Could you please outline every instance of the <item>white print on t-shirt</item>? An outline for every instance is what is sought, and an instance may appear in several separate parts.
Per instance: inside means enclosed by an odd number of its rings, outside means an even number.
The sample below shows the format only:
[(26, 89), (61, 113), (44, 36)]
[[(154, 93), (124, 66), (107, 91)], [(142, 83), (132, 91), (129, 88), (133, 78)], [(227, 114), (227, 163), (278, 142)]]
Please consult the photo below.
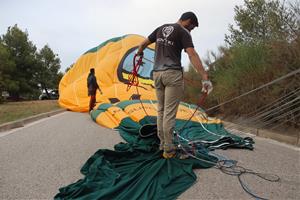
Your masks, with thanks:
[(174, 28), (173, 26), (167, 26), (162, 29), (162, 33), (165, 39), (173, 32)]

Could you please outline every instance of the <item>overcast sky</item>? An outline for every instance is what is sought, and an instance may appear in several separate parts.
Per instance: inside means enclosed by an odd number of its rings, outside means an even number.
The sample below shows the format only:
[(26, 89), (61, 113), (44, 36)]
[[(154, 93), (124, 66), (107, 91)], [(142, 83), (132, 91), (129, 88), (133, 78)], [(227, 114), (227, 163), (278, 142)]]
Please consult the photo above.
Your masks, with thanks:
[[(234, 7), (237, 5), (243, 5), (244, 0), (23, 0), (0, 0), (0, 35), (5, 34), (8, 27), (17, 24), (20, 29), (28, 31), (29, 39), (40, 49), (47, 43), (53, 51), (58, 54), (61, 60), (61, 71), (63, 71), (78, 59), (83, 53), (108, 39), (126, 34), (132, 33), (147, 36), (157, 27), (165, 23), (176, 22), (184, 11), (193, 11), (198, 17), (199, 27), (192, 31), (192, 35), (195, 47), (201, 58), (205, 58), (208, 50), (216, 51), (219, 46), (224, 44), (224, 37), (228, 30), (228, 24), (234, 24)], [(183, 54), (183, 66), (188, 64), (188, 58)]]

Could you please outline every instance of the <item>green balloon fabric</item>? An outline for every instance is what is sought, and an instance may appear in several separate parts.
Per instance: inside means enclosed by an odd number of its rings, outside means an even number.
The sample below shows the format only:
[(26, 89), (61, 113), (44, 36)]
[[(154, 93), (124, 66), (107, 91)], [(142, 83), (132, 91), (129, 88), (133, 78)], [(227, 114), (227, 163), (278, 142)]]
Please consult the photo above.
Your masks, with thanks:
[[(129, 148), (121, 151), (99, 150), (90, 158), (82, 168), (81, 173), (86, 177), (77, 182), (66, 187), (60, 189), (60, 193), (54, 199), (125, 199), (170, 199), (174, 199), (193, 184), (197, 178), (193, 171), (193, 168), (201, 168), (204, 166), (198, 161), (193, 159), (181, 160), (173, 158), (171, 159), (162, 159), (160, 151), (152, 152), (145, 152), (141, 150), (136, 150)], [(127, 144), (122, 144), (122, 146)]]
[[(182, 160), (178, 158), (164, 159), (162, 156), (162, 151), (158, 151), (159, 141), (156, 134), (148, 134), (148, 137), (141, 137), (141, 130), (149, 124), (153, 126), (155, 132), (155, 117), (146, 117), (138, 123), (129, 118), (123, 119), (118, 128), (121, 136), (128, 143), (120, 143), (115, 146), (115, 150), (100, 149), (95, 154), (91, 156), (83, 166), (81, 172), (85, 177), (74, 183), (59, 189), (59, 193), (53, 198), (58, 199), (78, 199), (82, 200), (101, 199), (133, 200), (138, 199), (168, 200), (175, 199), (195, 182), (197, 178), (193, 170), (194, 169), (213, 167), (219, 159), (209, 154), (209, 151), (217, 148), (227, 148), (229, 147), (253, 149), (253, 142), (251, 138), (243, 138), (229, 133), (220, 125), (208, 125), (199, 126), (199, 124), (190, 122), (185, 128), (178, 133), (179, 137), (175, 134), (175, 143), (182, 146), (189, 145), (189, 141), (196, 141), (197, 145), (201, 145), (204, 151), (193, 151), (198, 159), (190, 158)], [(186, 121), (176, 120), (176, 127), (177, 130), (184, 126)]]

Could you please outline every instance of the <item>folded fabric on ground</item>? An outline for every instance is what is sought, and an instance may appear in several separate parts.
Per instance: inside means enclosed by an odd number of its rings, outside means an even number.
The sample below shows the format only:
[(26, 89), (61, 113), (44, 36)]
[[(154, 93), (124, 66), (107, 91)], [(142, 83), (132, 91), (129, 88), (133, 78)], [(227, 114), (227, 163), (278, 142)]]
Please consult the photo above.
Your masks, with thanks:
[[(217, 158), (208, 154), (209, 151), (217, 148), (229, 148), (227, 147), (252, 149), (253, 141), (249, 138), (244, 138), (231, 134), (224, 129), (221, 124), (205, 124), (199, 125), (199, 123), (189, 122), (184, 129), (177, 136), (174, 132), (175, 143), (189, 147), (193, 140), (198, 148), (200, 144), (202, 148), (208, 151), (195, 151), (193, 152), (199, 159), (188, 158), (183, 160), (176, 158), (166, 159), (162, 158), (162, 152), (158, 150), (159, 141), (155, 133), (155, 123), (156, 118), (147, 116), (137, 122), (128, 117), (124, 118), (120, 123), (118, 129), (121, 136), (128, 143), (122, 143), (115, 145), (115, 150), (100, 149), (91, 157), (87, 161), (81, 169), (84, 178), (68, 186), (61, 188), (55, 199), (137, 199), (175, 199), (195, 182), (197, 178), (192, 169), (208, 168), (212, 167), (217, 162)], [(187, 121), (177, 120), (176, 123), (177, 130), (184, 125)]]

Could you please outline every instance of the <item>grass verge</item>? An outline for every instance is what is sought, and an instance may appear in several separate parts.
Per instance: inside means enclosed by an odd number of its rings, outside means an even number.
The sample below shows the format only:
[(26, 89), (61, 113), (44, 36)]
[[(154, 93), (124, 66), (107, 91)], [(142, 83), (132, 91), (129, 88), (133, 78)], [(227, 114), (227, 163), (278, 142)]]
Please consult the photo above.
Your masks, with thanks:
[(47, 112), (56, 110), (60, 108), (58, 104), (57, 100), (44, 100), (42, 101), (33, 101), (13, 102), (9, 102), (1, 104), (0, 105), (0, 125), (9, 122), (29, 117), (35, 115)]

